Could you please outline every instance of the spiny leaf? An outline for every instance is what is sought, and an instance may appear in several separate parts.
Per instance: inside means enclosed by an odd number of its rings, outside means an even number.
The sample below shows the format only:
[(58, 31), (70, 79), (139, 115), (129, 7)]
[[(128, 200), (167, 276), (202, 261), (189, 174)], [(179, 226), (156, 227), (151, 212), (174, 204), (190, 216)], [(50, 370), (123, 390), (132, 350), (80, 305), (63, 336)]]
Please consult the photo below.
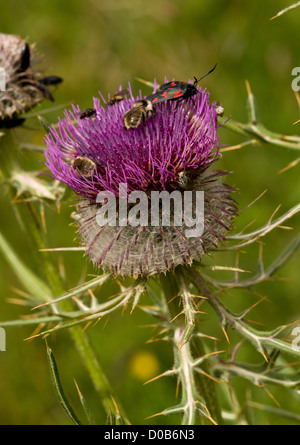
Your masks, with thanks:
[(54, 299), (36, 307), (37, 308), (43, 306), (52, 304), (57, 303), (61, 301), (83, 293), (87, 291), (87, 290), (100, 285), (110, 277), (110, 274), (103, 274), (89, 281), (84, 283), (69, 291), (60, 297)]
[(54, 355), (52, 351), (46, 343), (48, 360), (50, 368), (51, 375), (55, 390), (56, 394), (58, 398), (59, 402), (66, 413), (70, 418), (76, 425), (81, 425), (80, 421), (77, 417), (74, 411), (66, 397), (61, 383), (56, 362)]

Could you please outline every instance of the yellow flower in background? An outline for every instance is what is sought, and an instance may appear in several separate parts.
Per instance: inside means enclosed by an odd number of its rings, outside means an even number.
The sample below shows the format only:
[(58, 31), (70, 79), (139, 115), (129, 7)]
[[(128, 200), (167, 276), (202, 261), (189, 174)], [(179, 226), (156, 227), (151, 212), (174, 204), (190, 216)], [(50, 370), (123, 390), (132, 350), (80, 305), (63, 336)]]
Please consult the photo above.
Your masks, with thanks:
[(159, 373), (160, 365), (158, 360), (156, 356), (152, 353), (147, 351), (139, 350), (130, 358), (128, 366), (129, 366), (129, 370), (133, 377), (143, 382), (150, 379), (154, 377)]

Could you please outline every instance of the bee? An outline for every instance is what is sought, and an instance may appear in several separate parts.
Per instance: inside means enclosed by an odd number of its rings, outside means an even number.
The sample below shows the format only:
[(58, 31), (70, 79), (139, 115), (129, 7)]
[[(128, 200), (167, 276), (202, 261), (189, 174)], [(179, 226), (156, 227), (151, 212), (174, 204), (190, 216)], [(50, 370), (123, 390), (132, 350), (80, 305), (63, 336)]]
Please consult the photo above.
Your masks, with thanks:
[(124, 123), (124, 130), (130, 129), (136, 129), (142, 120), (143, 124), (145, 126), (145, 120), (154, 114), (154, 110), (151, 101), (147, 100), (139, 100), (133, 104), (133, 106), (130, 110), (126, 112), (123, 119)]
[(187, 173), (183, 171), (179, 173), (178, 178), (178, 182), (179, 186), (183, 188), (185, 190), (187, 190), (189, 183), (189, 179), (187, 174), (185, 174)]
[(84, 119), (85, 118), (94, 116), (96, 113), (97, 112), (96, 109), (92, 108), (88, 108), (78, 113), (75, 114), (78, 115), (79, 115), (80, 119)]
[(79, 156), (71, 161), (71, 164), (74, 169), (76, 169), (82, 174), (86, 177), (90, 177), (95, 171), (96, 168), (96, 164), (90, 159), (86, 157), (83, 157)]
[(215, 108), (217, 115), (221, 117), (224, 115), (225, 111), (221, 104), (218, 102), (217, 101)]
[(114, 94), (109, 100), (108, 98), (107, 105), (110, 106), (111, 106), (123, 100), (124, 100), (125, 96), (129, 93), (128, 89), (124, 89), (124, 90), (119, 91)]

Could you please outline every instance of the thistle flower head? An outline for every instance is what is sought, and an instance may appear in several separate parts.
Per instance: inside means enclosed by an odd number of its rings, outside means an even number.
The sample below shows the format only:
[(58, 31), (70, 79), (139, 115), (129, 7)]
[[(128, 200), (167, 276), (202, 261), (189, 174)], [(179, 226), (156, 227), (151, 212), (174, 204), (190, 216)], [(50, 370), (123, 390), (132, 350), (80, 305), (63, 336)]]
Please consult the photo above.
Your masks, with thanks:
[[(47, 85), (47, 78), (43, 77), (41, 72), (37, 71), (34, 67), (38, 62), (38, 57), (35, 49), (35, 45), (30, 45), (19, 36), (0, 33), (0, 67), (3, 69), (1, 75), (4, 76), (5, 84), (4, 91), (0, 91), (0, 126), (5, 126), (6, 122), (9, 126), (9, 121), (18, 119), (18, 116), (35, 106), (45, 99), (54, 100), (52, 95)], [(62, 79), (52, 75), (55, 83), (59, 83)]]
[[(154, 115), (149, 117), (134, 130), (124, 130), (123, 115), (134, 106), (132, 105), (143, 97), (133, 98), (129, 85), (130, 97), (112, 106), (102, 106), (99, 99), (94, 98), (95, 113), (92, 118), (82, 118), (80, 108), (73, 105), (73, 110), (65, 113), (65, 118), (58, 122), (57, 129), (53, 126), (46, 138), (47, 150), (45, 151), (46, 163), (54, 178), (68, 185), (80, 196), (78, 216), (79, 231), (86, 248), (86, 252), (96, 266), (102, 265), (117, 273), (133, 275), (165, 272), (181, 264), (191, 263), (219, 241), (230, 227), (235, 208), (230, 196), (231, 189), (220, 181), (222, 172), (209, 172), (208, 167), (218, 156), (219, 142), (217, 132), (217, 116), (214, 103), (209, 104), (209, 93), (200, 89), (193, 101), (172, 102), (168, 101), (157, 105)], [(99, 226), (97, 219), (97, 213), (101, 206), (97, 200), (98, 193), (106, 191), (120, 199), (120, 184), (126, 185), (127, 194), (135, 191), (144, 192), (150, 202), (152, 192), (195, 191), (204, 191), (205, 228), (201, 236), (191, 238), (185, 237), (184, 230), (188, 225), (184, 220), (182, 227), (174, 225), (174, 208), (171, 212), (171, 224), (167, 227), (163, 226), (161, 216), (157, 226), (145, 225), (136, 226), (120, 224)], [(117, 209), (117, 220), (121, 219), (120, 213)], [(149, 205), (149, 217), (151, 212)]]

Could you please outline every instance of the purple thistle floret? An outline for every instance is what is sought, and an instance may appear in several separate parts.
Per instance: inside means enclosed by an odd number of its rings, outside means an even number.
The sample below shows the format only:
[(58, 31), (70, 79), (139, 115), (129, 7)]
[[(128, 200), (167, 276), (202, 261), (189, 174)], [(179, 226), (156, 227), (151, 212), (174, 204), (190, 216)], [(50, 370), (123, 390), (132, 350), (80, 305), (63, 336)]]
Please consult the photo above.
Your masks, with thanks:
[[(77, 221), (82, 242), (85, 246), (86, 252), (96, 267), (102, 266), (117, 274), (134, 276), (165, 272), (182, 264), (191, 264), (195, 260), (201, 261), (201, 257), (220, 242), (231, 227), (236, 208), (231, 197), (232, 188), (223, 183), (221, 179), (225, 172), (211, 171), (207, 168), (219, 157), (218, 123), (215, 103), (209, 104), (209, 93), (201, 88), (192, 100), (162, 102), (156, 105), (154, 115), (141, 122), (136, 129), (125, 130), (123, 119), (125, 113), (133, 107), (133, 103), (143, 97), (134, 98), (129, 85), (129, 97), (111, 106), (101, 106), (99, 98), (93, 98), (95, 113), (84, 118), (79, 107), (73, 106), (72, 111), (65, 111), (65, 118), (59, 121), (57, 127), (52, 126), (46, 138), (46, 163), (54, 178), (68, 185), (79, 195)], [(112, 192), (119, 201), (124, 198), (119, 197), (120, 184), (126, 184), (128, 194), (134, 191), (145, 192), (149, 202), (154, 191), (181, 191), (204, 192), (204, 230), (201, 236), (186, 237), (187, 220), (179, 227), (174, 222), (174, 209), (171, 210), (172, 224), (166, 227), (160, 218), (158, 226), (144, 225), (131, 226), (129, 222), (115, 226), (109, 224), (99, 225), (97, 215), (103, 204), (99, 204), (96, 199), (99, 192)]]
[[(80, 119), (80, 108), (73, 105), (73, 111), (65, 112), (66, 117), (58, 122), (58, 129), (52, 127), (46, 139), (48, 149), (45, 153), (48, 167), (56, 179), (68, 185), (78, 194), (94, 201), (98, 192), (102, 190), (107, 190), (118, 193), (120, 183), (127, 183), (128, 192), (135, 190), (168, 190), (170, 183), (177, 181), (180, 173), (201, 167), (206, 168), (218, 153), (217, 117), (214, 104), (209, 105), (209, 93), (200, 89), (196, 106), (190, 100), (178, 106), (176, 102), (169, 102), (159, 105), (155, 117), (148, 118), (145, 128), (141, 123), (136, 130), (124, 130), (123, 119), (125, 112), (129, 110), (135, 100), (132, 96), (118, 104), (106, 108), (100, 105), (100, 100), (94, 97), (95, 118)], [(87, 178), (73, 167), (71, 161), (79, 156), (91, 159), (96, 165), (95, 171)]]

